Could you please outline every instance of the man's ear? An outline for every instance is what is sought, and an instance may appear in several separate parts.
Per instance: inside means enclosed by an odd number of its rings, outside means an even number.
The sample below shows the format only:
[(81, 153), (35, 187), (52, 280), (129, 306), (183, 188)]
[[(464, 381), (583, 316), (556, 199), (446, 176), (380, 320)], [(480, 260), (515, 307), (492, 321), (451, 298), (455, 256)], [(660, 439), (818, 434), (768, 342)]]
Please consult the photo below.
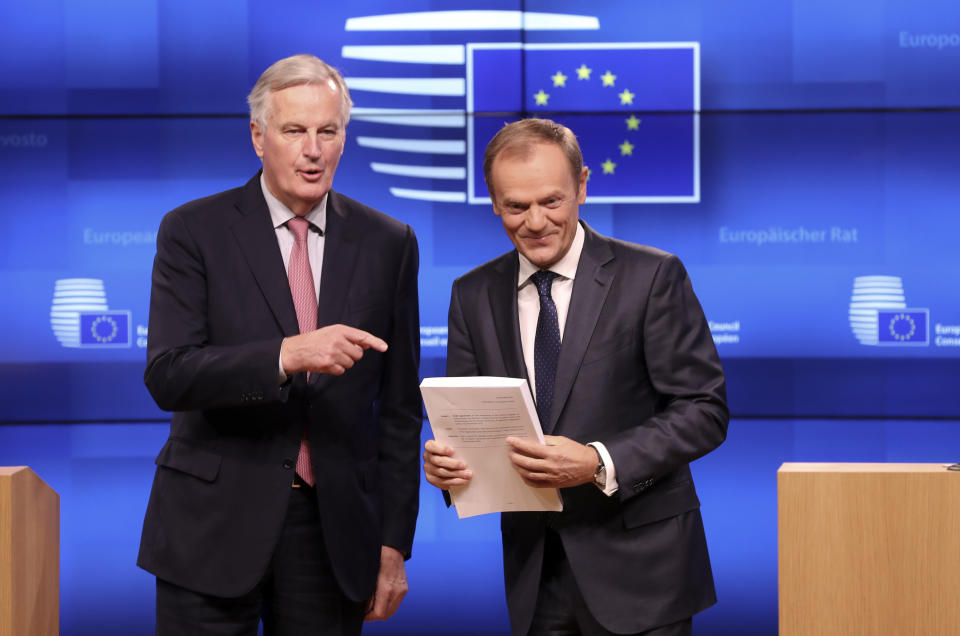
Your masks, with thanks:
[(250, 122), (251, 136), (251, 140), (256, 153), (258, 157), (263, 158), (263, 136), (264, 132), (258, 122), (251, 120)]
[(500, 211), (498, 208), (496, 200), (492, 189), (489, 182), (485, 181), (491, 201), (493, 208), (494, 213), (498, 216), (502, 216)]
[(577, 194), (578, 204), (584, 204), (587, 193), (587, 182), (589, 175), (589, 167), (583, 166), (578, 184), (578, 192)]

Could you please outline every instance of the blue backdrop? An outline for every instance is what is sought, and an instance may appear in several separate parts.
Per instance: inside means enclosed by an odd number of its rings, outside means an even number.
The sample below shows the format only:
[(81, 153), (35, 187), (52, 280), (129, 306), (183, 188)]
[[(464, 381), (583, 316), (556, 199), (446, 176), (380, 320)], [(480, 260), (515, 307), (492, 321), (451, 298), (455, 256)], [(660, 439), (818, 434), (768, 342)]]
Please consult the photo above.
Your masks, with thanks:
[[(582, 218), (603, 233), (675, 252), (689, 268), (727, 372), (733, 420), (727, 444), (695, 465), (721, 601), (698, 620), (706, 633), (774, 633), (776, 616), (775, 469), (782, 461), (954, 461), (960, 400), (952, 386), (960, 373), (960, 274), (954, 247), (960, 228), (960, 5), (950, 1), (680, 0), (675, 2), (474, 1), (238, 2), (43, 0), (0, 5), (0, 203), (5, 229), (0, 244), (0, 465), (29, 464), (61, 494), (63, 511), (62, 633), (150, 633), (153, 580), (132, 565), (155, 456), (165, 437), (167, 416), (154, 406), (142, 385), (150, 272), (159, 218), (179, 203), (244, 183), (260, 165), (250, 146), (244, 98), (260, 72), (279, 57), (311, 51), (343, 70), (356, 105), (335, 187), (412, 225), (421, 245), (422, 376), (443, 374), (449, 289), (454, 277), (511, 248), (486, 199), (477, 157), (502, 122), (533, 113), (561, 119), (579, 135), (591, 174)], [(459, 521), (425, 490), (408, 597), (398, 617), (372, 631), (388, 633), (504, 633), (505, 623), (496, 517)]]

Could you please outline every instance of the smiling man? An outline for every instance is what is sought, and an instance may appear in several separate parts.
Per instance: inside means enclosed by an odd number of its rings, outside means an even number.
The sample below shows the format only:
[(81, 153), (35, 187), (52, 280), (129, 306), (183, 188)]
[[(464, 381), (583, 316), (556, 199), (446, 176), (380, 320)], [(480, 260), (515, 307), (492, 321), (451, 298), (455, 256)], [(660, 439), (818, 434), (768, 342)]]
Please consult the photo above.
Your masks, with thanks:
[(145, 383), (160, 408), (174, 411), (169, 438), (156, 460), (157, 468), (144, 524), (138, 564), (157, 576), (157, 634), (256, 634), (262, 619), (264, 634), (360, 634), (363, 620), (387, 619), (407, 592), (404, 561), (410, 554), (418, 506), (421, 407), (418, 388), (419, 341), (416, 240), (411, 228), (331, 189), (344, 144), (351, 103), (343, 77), (315, 56), (299, 55), (277, 61), (262, 74), (248, 97), (252, 145), (264, 168), (244, 186), (185, 204), (165, 216), (159, 230), (153, 274)]
[[(723, 443), (728, 422), (723, 372), (704, 316), (681, 261), (667, 252), (603, 237), (579, 220), (579, 207), (586, 199), (588, 173), (572, 131), (546, 119), (528, 119), (504, 126), (485, 149), (484, 172), (494, 209), (516, 249), (456, 279), (450, 304), (447, 374), (451, 376), (503, 376), (528, 379), (547, 444), (507, 437), (513, 466), (530, 486), (560, 488), (564, 507), (561, 513), (504, 513), (501, 518), (506, 594), (514, 636), (640, 634), (648, 636), (690, 635), (693, 615), (716, 601), (697, 495), (688, 464)], [(449, 448), (431, 439), (425, 445), (424, 468), (428, 482), (442, 489), (470, 483), (471, 469)]]

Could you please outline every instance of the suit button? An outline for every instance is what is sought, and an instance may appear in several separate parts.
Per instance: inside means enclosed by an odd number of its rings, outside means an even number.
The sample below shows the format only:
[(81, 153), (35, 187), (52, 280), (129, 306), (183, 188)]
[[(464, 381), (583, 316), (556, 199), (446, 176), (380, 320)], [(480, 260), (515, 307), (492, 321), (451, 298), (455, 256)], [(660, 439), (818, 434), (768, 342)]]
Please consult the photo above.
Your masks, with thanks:
[(291, 469), (295, 466), (295, 462), (293, 460), (289, 459), (285, 459), (282, 464), (283, 468), (287, 469)]

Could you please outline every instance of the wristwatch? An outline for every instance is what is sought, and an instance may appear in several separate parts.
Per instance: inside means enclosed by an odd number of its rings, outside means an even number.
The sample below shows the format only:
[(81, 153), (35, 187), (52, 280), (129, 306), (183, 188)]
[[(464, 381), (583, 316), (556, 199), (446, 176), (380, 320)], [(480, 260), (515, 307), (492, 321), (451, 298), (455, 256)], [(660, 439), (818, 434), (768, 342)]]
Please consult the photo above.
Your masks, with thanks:
[(595, 472), (593, 476), (593, 481), (598, 488), (603, 491), (606, 487), (606, 468), (602, 457), (599, 452), (595, 447), (591, 446), (597, 454), (598, 464)]

